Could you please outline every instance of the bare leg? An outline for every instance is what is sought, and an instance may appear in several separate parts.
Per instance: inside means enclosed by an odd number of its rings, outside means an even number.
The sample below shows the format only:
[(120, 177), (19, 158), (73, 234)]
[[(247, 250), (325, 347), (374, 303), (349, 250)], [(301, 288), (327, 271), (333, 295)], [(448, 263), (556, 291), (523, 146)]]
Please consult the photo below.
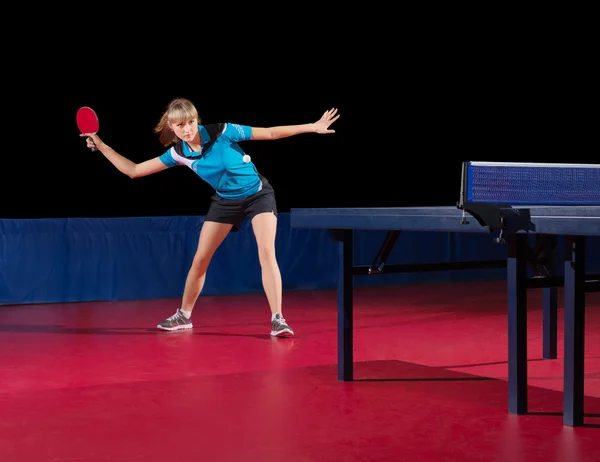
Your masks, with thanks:
[(206, 221), (205, 221), (202, 227), (199, 238), (198, 247), (186, 279), (185, 287), (182, 299), (182, 304), (181, 308), (186, 311), (192, 311), (204, 285), (206, 273), (211, 259), (216, 250), (227, 236), (233, 225)]
[(263, 285), (270, 308), (272, 314), (281, 313), (282, 309), (282, 282), (280, 270), (276, 259), (275, 248), (275, 240), (277, 225), (277, 216), (271, 212), (257, 214), (252, 220), (252, 226), (257, 242)]

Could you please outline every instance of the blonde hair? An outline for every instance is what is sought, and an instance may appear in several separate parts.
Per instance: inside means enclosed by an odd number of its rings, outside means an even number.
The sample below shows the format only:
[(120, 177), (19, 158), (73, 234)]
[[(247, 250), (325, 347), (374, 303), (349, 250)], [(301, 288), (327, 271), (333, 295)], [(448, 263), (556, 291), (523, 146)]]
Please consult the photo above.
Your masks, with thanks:
[(189, 100), (185, 98), (175, 98), (169, 102), (158, 123), (153, 130), (155, 134), (159, 134), (159, 141), (166, 147), (177, 143), (179, 139), (170, 127), (170, 124), (175, 123), (183, 123), (195, 118), (200, 125), (200, 121), (197, 110), (193, 103)]

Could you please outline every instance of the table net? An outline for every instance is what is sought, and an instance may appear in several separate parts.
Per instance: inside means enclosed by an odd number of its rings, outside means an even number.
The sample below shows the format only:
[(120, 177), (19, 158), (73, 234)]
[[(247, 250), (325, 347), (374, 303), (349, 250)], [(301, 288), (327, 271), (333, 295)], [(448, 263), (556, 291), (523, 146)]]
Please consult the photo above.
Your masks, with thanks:
[(501, 162), (465, 162), (463, 174), (463, 201), (489, 203), (499, 203), (515, 205), (600, 205), (600, 164), (513, 163)]

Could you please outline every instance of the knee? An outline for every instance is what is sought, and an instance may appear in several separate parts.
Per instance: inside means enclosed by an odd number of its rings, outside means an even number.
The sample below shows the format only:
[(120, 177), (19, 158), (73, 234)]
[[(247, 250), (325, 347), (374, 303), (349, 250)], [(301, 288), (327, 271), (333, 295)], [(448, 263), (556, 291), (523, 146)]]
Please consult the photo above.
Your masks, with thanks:
[(198, 272), (202, 273), (206, 272), (207, 269), (210, 261), (210, 258), (204, 255), (198, 254), (196, 254), (193, 259), (192, 264), (192, 269)]
[(274, 246), (259, 246), (258, 251), (259, 259), (261, 266), (269, 265), (276, 262), (275, 250)]

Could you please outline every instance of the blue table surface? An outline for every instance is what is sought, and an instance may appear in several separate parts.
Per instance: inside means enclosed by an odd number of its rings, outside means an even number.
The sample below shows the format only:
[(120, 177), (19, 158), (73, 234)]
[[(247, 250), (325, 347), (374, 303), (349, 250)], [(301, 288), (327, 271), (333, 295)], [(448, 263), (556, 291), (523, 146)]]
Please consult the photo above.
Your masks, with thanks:
[[(371, 229), (390, 230), (463, 232), (486, 233), (491, 231), (489, 227), (480, 225), (475, 218), (468, 213), (464, 214), (469, 224), (461, 224), (462, 210), (454, 206), (426, 206), (428, 207), (320, 208), (291, 208), (290, 213), (290, 225), (294, 228), (337, 229)], [(534, 233), (547, 234), (600, 235), (600, 206), (519, 206), (508, 210), (508, 223), (521, 225), (524, 219), (528, 225), (526, 231)], [(518, 231), (525, 230), (518, 227)]]

